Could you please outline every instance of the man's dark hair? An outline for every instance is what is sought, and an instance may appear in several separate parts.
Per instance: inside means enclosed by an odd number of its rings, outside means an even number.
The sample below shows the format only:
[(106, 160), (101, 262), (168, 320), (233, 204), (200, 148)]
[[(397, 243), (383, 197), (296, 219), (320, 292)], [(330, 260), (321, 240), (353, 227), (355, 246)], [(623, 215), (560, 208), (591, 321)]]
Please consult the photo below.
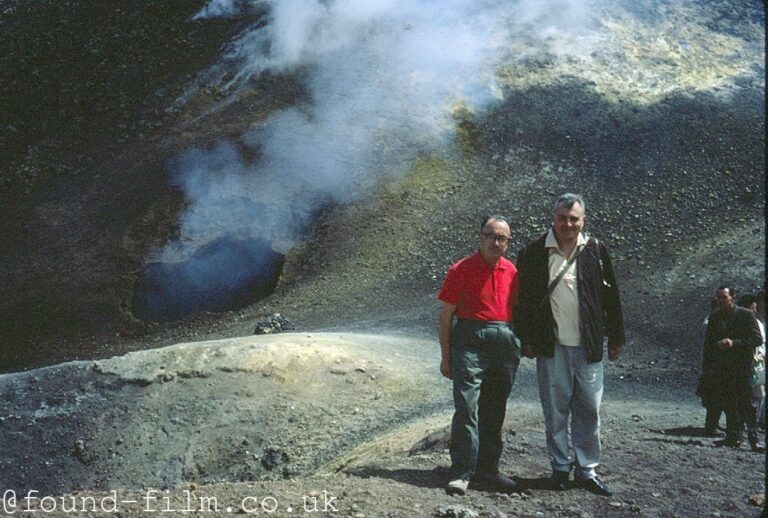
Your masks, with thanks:
[(488, 215), (483, 218), (480, 228), (481, 232), (483, 230), (488, 222), (492, 220), (499, 222), (505, 223), (509, 226), (509, 223), (505, 217), (498, 215)]
[(748, 293), (741, 296), (737, 300), (736, 304), (741, 307), (749, 308), (752, 304), (757, 302), (757, 296)]
[(585, 203), (583, 199), (580, 195), (572, 193), (564, 193), (558, 197), (554, 204), (553, 208), (553, 212), (555, 212), (561, 207), (565, 207), (571, 209), (575, 203), (579, 203), (583, 210), (586, 215), (586, 207)]
[(729, 295), (734, 298), (736, 297), (736, 291), (733, 287), (727, 286), (721, 286), (717, 288), (717, 291), (726, 290), (728, 290)]

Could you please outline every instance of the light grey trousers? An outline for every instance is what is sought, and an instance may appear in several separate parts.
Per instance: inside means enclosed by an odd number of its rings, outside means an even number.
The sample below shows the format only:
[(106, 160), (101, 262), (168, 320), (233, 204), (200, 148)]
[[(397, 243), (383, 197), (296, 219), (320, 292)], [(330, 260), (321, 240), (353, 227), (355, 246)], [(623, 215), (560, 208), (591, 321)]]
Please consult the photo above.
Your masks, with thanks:
[[(600, 424), (599, 409), (603, 391), (603, 362), (588, 363), (585, 347), (572, 347), (555, 344), (555, 355), (551, 358), (537, 357), (537, 374), (540, 398), (545, 419), (547, 447), (553, 471), (569, 472), (573, 466), (577, 478), (593, 478), (600, 459), (600, 439), (599, 434)], [(569, 443), (568, 420), (571, 416), (571, 439), (575, 456), (575, 463), (571, 461)]]

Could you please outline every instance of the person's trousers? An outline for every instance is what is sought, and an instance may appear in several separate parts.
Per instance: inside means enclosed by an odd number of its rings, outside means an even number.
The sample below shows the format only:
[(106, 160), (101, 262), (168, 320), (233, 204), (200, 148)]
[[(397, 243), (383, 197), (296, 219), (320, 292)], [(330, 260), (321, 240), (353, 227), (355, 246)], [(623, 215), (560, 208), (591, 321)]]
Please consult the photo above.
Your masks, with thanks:
[(713, 372), (702, 373), (696, 393), (702, 397), (702, 404), (706, 409), (706, 413), (704, 429), (706, 435), (712, 435), (717, 431), (722, 413), (724, 409), (723, 402), (723, 395), (719, 380), (719, 376)]
[(721, 384), (724, 392), (723, 405), (726, 416), (726, 438), (732, 441), (741, 440), (742, 425), (746, 425), (747, 432), (750, 437), (755, 437), (757, 432), (756, 411), (751, 402), (752, 389), (751, 384), (751, 372), (737, 372), (730, 373), (724, 372), (721, 378)]
[(716, 432), (718, 427), (721, 415), (723, 411), (722, 404), (718, 399), (713, 401), (708, 401), (708, 405), (706, 406), (705, 429), (705, 434), (712, 434)]
[(452, 422), (450, 451), (451, 457), (451, 478), (470, 480), (475, 472), (497, 473), (502, 450), (501, 431), (506, 411), (506, 403), (512, 387), (520, 361), (519, 343), (508, 325), (502, 322), (482, 322), (459, 320), (454, 327), (451, 340), (451, 357), (455, 411)]
[[(595, 477), (595, 468), (599, 465), (601, 448), (599, 435), (600, 425), (599, 409), (603, 391), (603, 362), (588, 363), (586, 348), (565, 346), (556, 343), (553, 358), (537, 357), (537, 374), (540, 398), (545, 420), (547, 449), (553, 471), (569, 472), (574, 466), (576, 477), (583, 479)], [(568, 425), (569, 416), (571, 420), (571, 439), (575, 456), (575, 466), (570, 457)]]

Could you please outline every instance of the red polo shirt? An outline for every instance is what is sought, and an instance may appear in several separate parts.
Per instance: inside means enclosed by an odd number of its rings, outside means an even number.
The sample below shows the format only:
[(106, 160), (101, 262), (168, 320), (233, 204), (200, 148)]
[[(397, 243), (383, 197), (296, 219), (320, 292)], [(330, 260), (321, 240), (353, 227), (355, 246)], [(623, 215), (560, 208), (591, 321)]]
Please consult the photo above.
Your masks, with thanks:
[(457, 306), (457, 318), (487, 321), (513, 321), (513, 307), (517, 301), (518, 288), (517, 269), (508, 259), (500, 258), (496, 265), (492, 266), (485, 262), (479, 252), (457, 262), (449, 269), (438, 297), (442, 301)]

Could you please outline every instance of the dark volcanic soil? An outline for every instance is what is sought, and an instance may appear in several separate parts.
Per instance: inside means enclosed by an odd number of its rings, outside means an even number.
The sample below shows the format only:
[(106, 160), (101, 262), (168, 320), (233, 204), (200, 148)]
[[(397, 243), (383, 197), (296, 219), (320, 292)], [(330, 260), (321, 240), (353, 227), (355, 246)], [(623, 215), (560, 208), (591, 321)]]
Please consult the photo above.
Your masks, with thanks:
[[(48, 494), (118, 490), (125, 500), (150, 484), (178, 510), (187, 495), (218, 497), (222, 511), (245, 512), (244, 497), (275, 497), (282, 516), (303, 514), (302, 497), (334, 496), (338, 516), (757, 516), (764, 501), (765, 458), (750, 452), (718, 449), (700, 435), (704, 412), (692, 392), (698, 375), (700, 327), (715, 288), (722, 283), (752, 291), (764, 282), (765, 188), (764, 7), (758, 3), (649, 1), (605, 4), (594, 11), (602, 38), (561, 54), (547, 52), (532, 35), (516, 38), (496, 70), (501, 100), (486, 113), (455, 110), (456, 136), (445, 150), (420, 156), (399, 178), (386, 174), (391, 164), (380, 164), (386, 180), (355, 204), (326, 206), (287, 257), (275, 294), (240, 309), (161, 324), (136, 320), (130, 308), (146, 254), (175, 234), (187, 200), (167, 183), (167, 161), (192, 146), (210, 146), (221, 138), (237, 141), (246, 129), (283, 107), (311, 102), (297, 74), (269, 75), (252, 80), (229, 105), (220, 90), (194, 81), (200, 72), (219, 58), (223, 46), (262, 13), (202, 23), (188, 20), (205, 2), (143, 1), (139, 7), (118, 2), (0, 0), (0, 98), (5, 100), (0, 136), (0, 373), (80, 359), (90, 361), (181, 342), (249, 336), (258, 322), (278, 311), (300, 331), (374, 331), (411, 348), (424, 375), (410, 395), (401, 394), (406, 385), (384, 389), (370, 409), (341, 404), (367, 395), (357, 383), (369, 372), (321, 370), (311, 383), (291, 370), (293, 388), (328, 381), (316, 400), (339, 402), (330, 412), (364, 408), (339, 425), (304, 393), (295, 430), (273, 371), (217, 371), (209, 377), (179, 366), (182, 375), (105, 382), (89, 363), (75, 365), (90, 378), (82, 384), (68, 369), (2, 375), (3, 483)], [(514, 223), (511, 255), (546, 228), (550, 200), (563, 191), (582, 192), (588, 203), (588, 231), (609, 244), (618, 273), (630, 340), (622, 360), (607, 367), (604, 433), (606, 456), (602, 472), (618, 492), (608, 500), (574, 489), (560, 495), (537, 487), (548, 471), (531, 363), (526, 362), (509, 405), (503, 467), (532, 485), (523, 495), (498, 495), (479, 488), (464, 499), (448, 498), (441, 490), (447, 466), (446, 432), (450, 416), (449, 386), (437, 375), (436, 294), (448, 265), (474, 250), (479, 218), (500, 211)], [(123, 433), (139, 457), (162, 457), (161, 439), (174, 441), (181, 452), (166, 472), (152, 472), (138, 460), (123, 471), (109, 464), (122, 448), (108, 443), (109, 433)], [(273, 431), (311, 453), (286, 473), (270, 440), (246, 445), (226, 429), (254, 428), (254, 436), (266, 437)], [(223, 406), (229, 396), (245, 404), (229, 414), (189, 398), (192, 392)], [(88, 395), (101, 401), (80, 421), (66, 419)], [(355, 343), (358, 364), (388, 351)], [(280, 466), (276, 472), (245, 455), (256, 447)], [(248, 387), (252, 377), (272, 388), (274, 400)], [(142, 516), (141, 506), (120, 508), (123, 516)], [(123, 389), (134, 399), (118, 404), (111, 398)], [(183, 403), (177, 422), (168, 417), (174, 405)], [(209, 472), (181, 467), (207, 464)], [(184, 433), (201, 421), (196, 437)], [(398, 410), (398, 393), (409, 400)]]
[[(145, 255), (179, 230), (177, 219), (186, 201), (165, 183), (166, 162), (183, 149), (237, 136), (250, 125), (282, 106), (306, 100), (300, 84), (291, 76), (259, 78), (242, 91), (238, 101), (209, 113), (220, 97), (212, 88), (197, 88), (184, 104), (177, 102), (196, 73), (216, 59), (220, 46), (245, 23), (242, 19), (204, 23), (187, 21), (202, 2), (192, 2), (181, 10), (162, 2), (146, 3), (143, 11), (90, 2), (18, 2), (4, 13), (3, 96), (12, 100), (11, 123), (2, 128), (6, 154), (0, 174), (4, 187), (0, 200), (0, 242), (4, 324), (0, 329), (4, 370), (143, 348), (149, 344), (248, 333), (267, 313), (282, 312), (303, 329), (363, 326), (432, 329), (434, 316), (433, 296), (448, 265), (472, 249), (477, 221), (486, 212), (505, 212), (513, 223), (514, 251), (545, 228), (550, 200), (563, 190), (581, 191), (589, 202), (589, 231), (611, 246), (620, 274), (630, 327), (668, 348), (697, 346), (697, 325), (707, 310), (713, 287), (724, 282), (745, 290), (755, 289), (763, 280), (764, 126), (762, 9), (746, 5), (732, 12), (713, 0), (688, 13), (662, 3), (639, 13), (607, 10), (604, 23), (612, 29), (615, 49), (598, 48), (582, 58), (530, 53), (536, 41), (515, 43), (530, 50), (518, 59), (515, 46), (498, 72), (505, 100), (486, 115), (458, 111), (455, 147), (415, 162), (404, 179), (384, 185), (354, 206), (329, 206), (316, 219), (304, 241), (289, 254), (276, 296), (231, 314), (202, 316), (176, 324), (157, 325), (134, 319), (130, 308)], [(93, 78), (80, 82), (74, 71), (91, 61)], [(669, 26), (654, 25), (671, 16), (682, 16), (674, 34)], [(24, 88), (27, 72), (38, 79), (35, 89)], [(109, 19), (111, 30), (93, 26), (93, 19)], [(685, 47), (670, 44), (685, 36)]]

